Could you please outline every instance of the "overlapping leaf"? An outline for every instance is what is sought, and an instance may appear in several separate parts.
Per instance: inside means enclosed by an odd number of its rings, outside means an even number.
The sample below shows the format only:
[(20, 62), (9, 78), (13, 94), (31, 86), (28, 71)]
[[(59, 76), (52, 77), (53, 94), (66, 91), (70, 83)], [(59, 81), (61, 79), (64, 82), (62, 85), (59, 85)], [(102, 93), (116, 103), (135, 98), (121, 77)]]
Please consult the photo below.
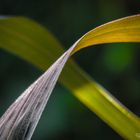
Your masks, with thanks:
[[(80, 39), (58, 60), (51, 67), (42, 77), (38, 80), (30, 87), (24, 93), (12, 106), (10, 110), (7, 111), (5, 116), (6, 116), (8, 121), (10, 117), (11, 123), (6, 121), (5, 117), (3, 117), (0, 122), (0, 136), (3, 138), (16, 139), (20, 134), (19, 138), (30, 139), (36, 126), (42, 112), (45, 106), (60, 73), (65, 63), (69, 57), (80, 49), (93, 45), (106, 43), (121, 42), (140, 42), (140, 16), (136, 15), (114, 21), (103, 25), (99, 27), (92, 30), (86, 34)], [(67, 65), (60, 79), (61, 83), (74, 93), (74, 95), (90, 109), (94, 112), (103, 120), (115, 130), (123, 137), (127, 139), (138, 139), (137, 134), (140, 130), (140, 122), (138, 117), (136, 116), (122, 105), (104, 89), (83, 72), (75, 63), (70, 60)], [(46, 69), (59, 54), (63, 51), (60, 46), (61, 46), (46, 30), (37, 24), (25, 18), (16, 17), (18, 18), (9, 18), (0, 20), (0, 46), (5, 49), (16, 54), (43, 69)], [(5, 129), (6, 124), (7, 122), (11, 129)], [(15, 107), (15, 106), (21, 108), (16, 112)], [(22, 101), (24, 105), (19, 104)], [(13, 115), (13, 111), (17, 113)], [(15, 130), (19, 130), (17, 134)], [(29, 107), (26, 106), (30, 103)], [(24, 125), (25, 121), (27, 125)], [(11, 114), (10, 116), (6, 114)]]

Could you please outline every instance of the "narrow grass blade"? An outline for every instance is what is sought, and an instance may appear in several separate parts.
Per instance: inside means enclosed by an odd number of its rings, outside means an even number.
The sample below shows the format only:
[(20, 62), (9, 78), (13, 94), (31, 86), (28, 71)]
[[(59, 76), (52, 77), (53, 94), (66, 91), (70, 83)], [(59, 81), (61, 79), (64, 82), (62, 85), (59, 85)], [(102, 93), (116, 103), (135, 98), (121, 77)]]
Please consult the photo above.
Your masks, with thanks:
[(0, 120), (0, 140), (30, 140), (34, 131), (35, 128), (40, 118), (49, 98), (52, 91), (56, 83), (62, 69), (65, 63), (70, 55), (70, 50), (69, 50), (60, 57), (48, 70), (31, 85), (9, 108), (5, 113)]

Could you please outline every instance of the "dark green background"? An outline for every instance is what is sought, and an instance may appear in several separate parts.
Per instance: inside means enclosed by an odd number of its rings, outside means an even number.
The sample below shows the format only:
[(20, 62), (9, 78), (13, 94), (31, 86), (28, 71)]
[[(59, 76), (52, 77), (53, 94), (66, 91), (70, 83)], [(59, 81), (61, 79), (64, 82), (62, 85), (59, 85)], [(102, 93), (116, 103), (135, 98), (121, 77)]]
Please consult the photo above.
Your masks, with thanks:
[[(35, 19), (35, 20), (49, 29), (61, 42), (68, 49), (78, 38), (91, 29), (106, 22), (126, 16), (140, 13), (140, 0), (65, 0), (0, 0), (0, 15), (20, 15)], [(140, 67), (140, 47), (139, 49), (140, 44), (128, 43), (124, 44), (120, 44), (102, 45), (92, 48), (85, 49), (76, 54), (74, 57), (77, 63), (97, 81), (107, 89), (125, 105), (135, 113), (140, 116), (140, 73), (139, 75)], [(57, 85), (50, 99), (47, 107), (42, 117), (34, 135), (32, 140), (90, 140), (94, 139), (101, 140), (106, 139), (121, 140), (120, 136), (119, 136), (93, 113), (91, 112), (84, 106), (68, 91), (58, 84)], [(0, 115), (2, 115), (8, 106), (28, 87), (42, 72), (27, 62), (24, 61), (17, 57), (2, 50), (0, 50)]]

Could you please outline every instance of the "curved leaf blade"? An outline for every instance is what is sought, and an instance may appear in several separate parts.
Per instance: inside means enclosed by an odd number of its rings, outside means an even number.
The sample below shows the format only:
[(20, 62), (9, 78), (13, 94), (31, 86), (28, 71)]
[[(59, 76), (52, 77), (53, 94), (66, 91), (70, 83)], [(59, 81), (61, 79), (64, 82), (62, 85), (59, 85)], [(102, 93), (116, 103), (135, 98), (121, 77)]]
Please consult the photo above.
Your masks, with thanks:
[(140, 42), (140, 15), (133, 15), (135, 16), (131, 16), (120, 19), (107, 23), (96, 28), (92, 30), (87, 33), (82, 37), (77, 45), (74, 50), (73, 53), (79, 50), (80, 49), (93, 45), (100, 44), (108, 43), (125, 42)]

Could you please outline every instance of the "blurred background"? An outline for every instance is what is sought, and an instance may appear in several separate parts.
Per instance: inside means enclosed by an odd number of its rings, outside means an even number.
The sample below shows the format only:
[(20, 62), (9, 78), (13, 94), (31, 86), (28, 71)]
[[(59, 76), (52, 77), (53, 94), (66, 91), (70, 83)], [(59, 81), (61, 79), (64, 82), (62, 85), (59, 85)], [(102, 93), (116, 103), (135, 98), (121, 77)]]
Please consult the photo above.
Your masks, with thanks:
[[(140, 0), (68, 0), (11, 0), (0, 0), (0, 15), (16, 15), (25, 16), (33, 19), (49, 29), (60, 41), (68, 49), (78, 38), (91, 29), (106, 22), (126, 16), (140, 13)], [(107, 89), (126, 106), (135, 113), (140, 116), (140, 73), (139, 75), (140, 67), (140, 44), (136, 43), (116, 43), (118, 44), (102, 45), (82, 50), (74, 56), (75, 61), (99, 83)], [(50, 99), (47, 107), (33, 136), (33, 140), (85, 140), (91, 140), (95, 139), (99, 140), (106, 139), (121, 140), (122, 138), (101, 120), (93, 113), (91, 112), (83, 105), (66, 89), (59, 84), (58, 83)], [(42, 71), (25, 61), (13, 55), (2, 50), (0, 50), (0, 115), (2, 115), (7, 108), (36, 78), (42, 74)]]

